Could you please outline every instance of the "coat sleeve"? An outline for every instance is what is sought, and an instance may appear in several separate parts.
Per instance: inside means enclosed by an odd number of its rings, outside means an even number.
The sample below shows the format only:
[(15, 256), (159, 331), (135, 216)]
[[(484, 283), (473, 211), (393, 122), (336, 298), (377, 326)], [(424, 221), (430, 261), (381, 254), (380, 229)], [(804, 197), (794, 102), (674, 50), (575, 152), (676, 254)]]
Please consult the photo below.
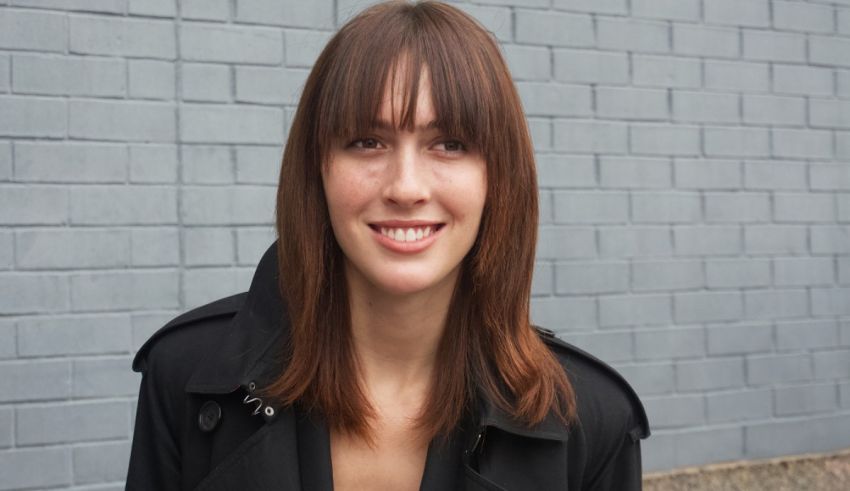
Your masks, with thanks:
[(170, 377), (161, 359), (156, 359), (156, 350), (152, 350), (144, 365), (139, 393), (131, 452), (125, 490), (157, 490), (168, 491), (181, 489), (181, 463), (178, 426), (179, 416), (182, 412), (182, 399), (174, 383), (167, 383)]
[(603, 464), (599, 473), (587, 489), (594, 491), (640, 491), (642, 487), (642, 471), (640, 439), (627, 433), (621, 440), (619, 445)]

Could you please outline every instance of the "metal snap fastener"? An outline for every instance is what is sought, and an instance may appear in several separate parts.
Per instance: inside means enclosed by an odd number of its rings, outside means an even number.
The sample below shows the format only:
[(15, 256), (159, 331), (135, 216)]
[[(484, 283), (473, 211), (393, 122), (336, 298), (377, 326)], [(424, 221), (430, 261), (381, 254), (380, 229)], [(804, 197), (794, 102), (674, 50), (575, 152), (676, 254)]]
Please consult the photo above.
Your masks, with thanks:
[(222, 416), (222, 411), (220, 405), (216, 402), (211, 400), (204, 403), (199, 410), (198, 419), (198, 424), (201, 431), (206, 432), (211, 432), (216, 428)]
[(256, 385), (254, 381), (250, 381), (252, 382), (249, 382), (248, 387), (249, 392), (253, 392), (256, 388)]
[(273, 416), (275, 411), (274, 410), (271, 406), (266, 406), (264, 410), (265, 415), (270, 417)]

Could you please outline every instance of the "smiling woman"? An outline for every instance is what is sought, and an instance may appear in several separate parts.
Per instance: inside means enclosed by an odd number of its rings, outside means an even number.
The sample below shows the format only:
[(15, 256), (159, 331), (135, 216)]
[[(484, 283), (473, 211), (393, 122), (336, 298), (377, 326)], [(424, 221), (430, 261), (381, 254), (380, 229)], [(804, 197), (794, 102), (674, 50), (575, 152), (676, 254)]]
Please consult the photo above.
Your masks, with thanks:
[(170, 322), (140, 349), (133, 368), (144, 372), (127, 486), (131, 489), (547, 489), (640, 489), (640, 441), (649, 431), (642, 405), (628, 385), (612, 368), (529, 322), (529, 306), (537, 227), (537, 187), (533, 150), (520, 101), (496, 41), (476, 21), (456, 8), (437, 2), (388, 2), (372, 6), (342, 27), (321, 53), (305, 85), (282, 160), (277, 200), (277, 239), (260, 262), (249, 292), (205, 305)]

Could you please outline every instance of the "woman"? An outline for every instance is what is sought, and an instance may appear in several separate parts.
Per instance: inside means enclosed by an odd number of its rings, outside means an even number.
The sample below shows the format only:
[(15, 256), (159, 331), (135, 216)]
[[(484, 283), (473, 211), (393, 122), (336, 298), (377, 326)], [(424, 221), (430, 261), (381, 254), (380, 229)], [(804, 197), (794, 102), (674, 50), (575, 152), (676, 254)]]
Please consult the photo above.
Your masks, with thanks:
[(283, 156), (277, 203), (278, 238), (261, 260), (248, 293), (222, 299), (175, 318), (139, 349), (133, 369), (143, 371), (127, 489), (572, 489), (640, 489), (640, 439), (650, 434), (641, 404), (627, 383), (610, 367), (529, 323), (529, 303), (537, 224), (537, 196), (533, 151), (519, 99), (496, 43), (473, 19), (446, 4), (389, 2), (371, 7), (347, 23), (328, 43), (307, 80)]

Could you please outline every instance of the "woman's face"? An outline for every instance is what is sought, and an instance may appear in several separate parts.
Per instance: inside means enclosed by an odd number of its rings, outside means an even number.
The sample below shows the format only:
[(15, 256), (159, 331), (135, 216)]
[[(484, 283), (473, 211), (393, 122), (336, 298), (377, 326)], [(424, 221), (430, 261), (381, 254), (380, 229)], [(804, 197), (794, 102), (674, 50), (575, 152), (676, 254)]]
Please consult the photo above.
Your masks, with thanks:
[[(346, 259), (346, 275), (353, 288), (361, 286), (391, 295), (405, 295), (453, 288), (463, 259), (474, 243), (478, 231), (486, 196), (486, 165), (477, 149), (429, 125), (435, 119), (427, 70), (421, 74), (413, 132), (393, 129), (389, 90), (385, 93), (378, 120), (386, 124), (351, 141), (338, 141), (332, 145), (328, 166), (321, 172), (333, 231)], [(393, 107), (403, 107), (398, 96)]]

